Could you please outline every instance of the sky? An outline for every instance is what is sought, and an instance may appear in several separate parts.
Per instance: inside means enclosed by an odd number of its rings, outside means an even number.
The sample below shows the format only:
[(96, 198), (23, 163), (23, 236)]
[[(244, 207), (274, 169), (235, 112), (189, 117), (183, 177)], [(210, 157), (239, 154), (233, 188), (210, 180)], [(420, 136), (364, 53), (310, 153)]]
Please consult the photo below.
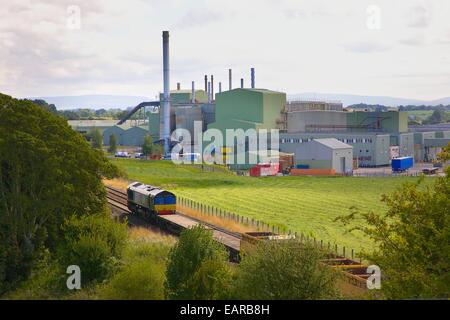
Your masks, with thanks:
[(101, 94), (133, 95), (155, 97), (162, 89), (162, 30), (170, 30), (171, 87), (175, 89), (177, 81), (187, 90), (195, 80), (198, 88), (202, 88), (204, 74), (214, 75), (217, 92), (219, 80), (227, 88), (228, 68), (233, 68), (234, 87), (239, 86), (239, 78), (244, 78), (245, 86), (249, 86), (251, 66), (256, 69), (256, 87), (282, 91), (291, 94), (307, 92), (378, 95), (430, 100), (450, 96), (450, 1), (446, 0), (307, 0), (229, 0), (225, 1), (191, 0), (129, 0), (125, 1), (107, 0), (0, 0), (0, 92), (17, 97)]

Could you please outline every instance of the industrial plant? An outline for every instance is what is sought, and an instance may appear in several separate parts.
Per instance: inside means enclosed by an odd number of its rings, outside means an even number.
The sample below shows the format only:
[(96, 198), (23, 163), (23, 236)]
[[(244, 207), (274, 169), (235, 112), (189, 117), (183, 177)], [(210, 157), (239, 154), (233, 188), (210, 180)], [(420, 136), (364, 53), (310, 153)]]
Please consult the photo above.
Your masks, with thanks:
[[(246, 88), (244, 78), (240, 78), (238, 87), (233, 87), (233, 70), (228, 68), (228, 83), (218, 82), (218, 91), (215, 86), (214, 75), (204, 75), (204, 81), (200, 87), (193, 81), (185, 88), (179, 81), (175, 90), (170, 90), (169, 37), (169, 31), (163, 31), (163, 90), (158, 101), (143, 102), (131, 110), (126, 117), (113, 126), (104, 129), (104, 143), (108, 144), (109, 135), (114, 134), (121, 145), (140, 145), (147, 134), (151, 135), (154, 141), (164, 145), (165, 155), (169, 154), (172, 146), (179, 141), (170, 141), (171, 132), (181, 128), (188, 130), (194, 137), (194, 122), (201, 122), (203, 131), (214, 128), (220, 130), (225, 134), (225, 129), (256, 129), (279, 130), (279, 153), (292, 155), (292, 167), (300, 169), (332, 169), (337, 174), (350, 174), (354, 168), (390, 166), (392, 158), (412, 157), (415, 162), (430, 162), (435, 160), (442, 147), (450, 143), (450, 131), (443, 130), (423, 132), (409, 130), (407, 112), (393, 111), (350, 111), (345, 109), (340, 101), (288, 101), (285, 93), (256, 87), (255, 68), (249, 68), (250, 86)], [(146, 124), (131, 128), (129, 124), (131, 116), (141, 109), (151, 106)], [(247, 170), (255, 165), (251, 163), (232, 166), (230, 169)], [(77, 130), (89, 130), (86, 126), (71, 124)], [(232, 153), (237, 151), (224, 145), (222, 149)]]

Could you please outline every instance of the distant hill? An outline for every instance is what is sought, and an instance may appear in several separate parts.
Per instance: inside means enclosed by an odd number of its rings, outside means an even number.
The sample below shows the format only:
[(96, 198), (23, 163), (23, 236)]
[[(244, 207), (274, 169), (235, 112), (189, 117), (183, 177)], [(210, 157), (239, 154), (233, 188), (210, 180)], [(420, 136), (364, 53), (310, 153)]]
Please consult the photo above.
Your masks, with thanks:
[(149, 101), (153, 100), (147, 97), (139, 96), (106, 95), (81, 95), (79, 96), (65, 96), (43, 97), (32, 97), (28, 99), (41, 99), (50, 104), (54, 104), (58, 110), (62, 110), (83, 108), (96, 109), (105, 109), (116, 108), (125, 109), (129, 107), (133, 107), (144, 101)]
[(305, 92), (307, 93), (293, 94), (288, 95), (288, 100), (306, 100), (310, 99), (315, 100), (328, 100), (335, 101), (333, 100), (341, 101), (345, 107), (350, 105), (361, 104), (361, 103), (375, 105), (382, 105), (391, 107), (395, 107), (401, 105), (427, 105), (432, 106), (441, 104), (446, 105), (450, 104), (450, 97), (434, 100), (429, 101), (423, 100), (412, 99), (391, 97), (387, 96), (368, 96), (345, 94), (316, 93), (313, 92)]
[[(94, 109), (101, 109), (118, 108), (125, 109), (129, 107), (133, 107), (144, 101), (151, 101), (156, 99), (142, 96), (108, 95), (81, 95), (79, 96), (65, 96), (43, 97), (31, 97), (28, 99), (41, 99), (50, 104), (54, 104), (58, 110), (85, 108)], [(446, 105), (450, 105), (450, 97), (430, 101), (382, 96), (366, 96), (346, 94), (315, 93), (310, 92), (297, 94), (288, 94), (288, 100), (335, 100), (342, 101), (344, 107), (361, 103), (373, 105), (382, 105), (390, 107), (402, 105), (437, 105), (441, 104)]]

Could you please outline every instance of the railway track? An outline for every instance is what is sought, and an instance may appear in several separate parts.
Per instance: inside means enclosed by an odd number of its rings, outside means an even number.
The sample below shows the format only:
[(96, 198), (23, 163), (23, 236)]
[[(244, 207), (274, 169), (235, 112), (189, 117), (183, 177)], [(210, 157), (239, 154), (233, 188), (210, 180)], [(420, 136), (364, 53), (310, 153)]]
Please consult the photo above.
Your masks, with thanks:
[[(191, 217), (180, 212), (175, 213), (177, 214), (171, 215), (157, 216), (158, 222), (174, 233), (178, 233), (183, 229), (200, 224), (213, 231), (213, 236), (215, 239), (223, 244), (236, 256), (238, 255), (240, 248), (241, 235), (239, 233), (233, 232), (195, 218)], [(106, 186), (108, 203), (113, 207), (123, 211), (127, 215), (131, 213), (127, 206), (127, 196), (125, 192), (110, 186)]]
[[(230, 252), (231, 259), (237, 262), (239, 261), (239, 254), (241, 249), (242, 233), (233, 232), (187, 215), (180, 212), (175, 213), (177, 214), (157, 216), (156, 222), (159, 226), (173, 234), (178, 234), (185, 229), (200, 224), (213, 231), (213, 237), (219, 242), (225, 245)], [(323, 263), (329, 266), (336, 271), (342, 271), (346, 278), (349, 285), (354, 288), (358, 288), (361, 292), (366, 289), (366, 280), (369, 276), (366, 272), (367, 266), (353, 260), (340, 256), (331, 253), (327, 258), (322, 260)], [(123, 191), (106, 185), (108, 203), (113, 207), (121, 211), (129, 217), (129, 222), (134, 215), (130, 215), (131, 211), (127, 208), (127, 194)], [(142, 224), (144, 220), (137, 218)], [(354, 291), (353, 289), (347, 287), (347, 290)]]

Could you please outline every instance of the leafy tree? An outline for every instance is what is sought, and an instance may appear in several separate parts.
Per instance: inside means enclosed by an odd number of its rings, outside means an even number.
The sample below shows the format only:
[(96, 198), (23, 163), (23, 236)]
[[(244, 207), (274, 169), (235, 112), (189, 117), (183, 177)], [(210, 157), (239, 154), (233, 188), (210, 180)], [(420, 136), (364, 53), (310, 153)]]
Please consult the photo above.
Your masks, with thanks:
[(109, 145), (108, 152), (113, 153), (115, 153), (117, 150), (117, 140), (115, 135), (113, 134), (112, 133), (109, 137)]
[(109, 162), (102, 152), (92, 149), (82, 136), (71, 129), (64, 119), (45, 110), (28, 101), (22, 101), (0, 94), (0, 293), (12, 287), (20, 280), (28, 277), (40, 254), (46, 247), (53, 255), (62, 237), (61, 225), (70, 214), (78, 216), (103, 212), (106, 205), (106, 194), (101, 178), (112, 178), (119, 175), (119, 169)]
[(447, 121), (447, 119), (445, 111), (441, 110), (434, 110), (431, 116), (428, 117), (424, 122), (424, 124), (434, 124), (443, 123)]
[(216, 299), (224, 299), (229, 297), (231, 289), (231, 274), (228, 266), (224, 260), (218, 259), (208, 259), (203, 261), (197, 271), (193, 275), (188, 284), (188, 286), (191, 290), (193, 299), (213, 300)]
[(127, 235), (126, 225), (114, 222), (106, 213), (80, 217), (72, 216), (67, 219), (62, 228), (64, 239), (63, 245), (60, 246), (60, 260), (63, 265), (79, 265), (82, 272), (82, 279), (83, 283), (88, 283), (94, 281), (100, 281), (107, 278), (115, 266), (115, 262), (119, 259), (122, 253)]
[(33, 100), (29, 100), (31, 101), (37, 105), (52, 113), (57, 114), (57, 110), (55, 105), (53, 104), (49, 104), (44, 100), (40, 99), (37, 99)]
[(152, 151), (154, 146), (153, 145), (153, 140), (151, 136), (150, 135), (146, 135), (144, 139), (144, 142), (142, 146), (142, 153), (146, 156), (152, 155)]
[[(421, 187), (422, 178), (417, 184), (405, 184), (402, 188), (390, 195), (384, 195), (382, 201), (387, 204), (388, 208), (386, 215), (380, 215), (372, 212), (361, 214), (356, 212), (340, 219), (346, 223), (354, 219), (358, 214), (363, 217), (365, 225), (352, 228), (363, 231), (367, 236), (373, 239), (376, 245), (374, 253), (366, 253), (367, 259), (380, 267), (382, 274), (382, 290), (386, 298), (397, 299), (426, 298), (450, 298), (450, 179), (449, 175), (450, 169), (447, 168), (445, 177), (439, 177), (431, 187)], [(442, 159), (450, 159), (450, 146), (445, 148)]]
[(322, 299), (333, 298), (337, 296), (336, 284), (338, 275), (332, 272), (330, 268), (320, 262), (324, 254), (312, 245), (300, 245), (299, 241), (291, 240), (285, 241), (272, 241), (262, 242), (257, 245), (254, 251), (243, 256), (236, 278), (234, 297), (240, 299)]
[(228, 255), (225, 248), (213, 239), (211, 232), (202, 226), (196, 226), (182, 232), (178, 242), (170, 251), (166, 273), (166, 296), (171, 299), (212, 299), (221, 298), (228, 291), (229, 277), (227, 262)]
[(101, 149), (103, 144), (103, 138), (101, 133), (99, 129), (95, 128), (90, 131), (88, 135), (90, 138), (92, 143), (92, 147), (96, 149)]

